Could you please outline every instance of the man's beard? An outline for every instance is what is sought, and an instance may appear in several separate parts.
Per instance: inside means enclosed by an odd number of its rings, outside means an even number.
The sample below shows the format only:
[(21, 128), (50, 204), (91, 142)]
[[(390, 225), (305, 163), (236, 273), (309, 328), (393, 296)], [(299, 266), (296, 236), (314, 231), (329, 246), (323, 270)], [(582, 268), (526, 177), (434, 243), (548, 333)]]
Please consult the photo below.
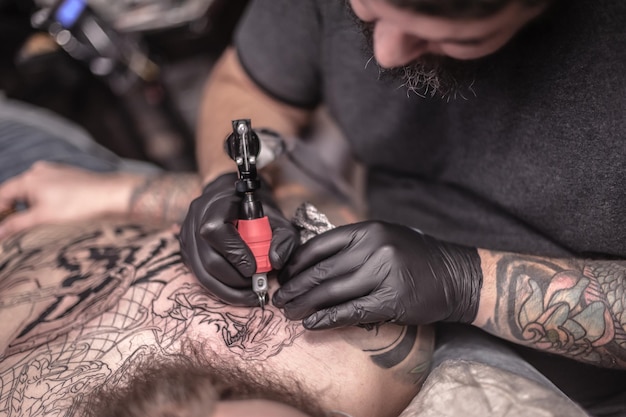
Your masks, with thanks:
[(379, 66), (380, 80), (401, 81), (400, 87), (405, 88), (408, 93), (414, 93), (422, 97), (435, 96), (448, 100), (459, 98), (466, 99), (475, 95), (473, 88), (473, 82), (467, 82), (466, 71), (458, 66), (458, 62), (445, 57), (430, 55), (426, 55), (404, 66), (387, 69)]
[[(379, 78), (384, 81), (401, 82), (399, 86), (406, 89), (408, 93), (414, 93), (421, 97), (436, 96), (446, 100), (461, 98), (466, 99), (476, 95), (473, 89), (475, 62), (457, 60), (444, 56), (427, 54), (410, 63), (400, 67), (384, 68), (377, 64), (379, 71)], [(376, 62), (373, 53), (373, 24), (357, 20), (366, 41), (365, 50), (366, 54), (371, 57), (368, 64), (372, 61)]]
[(71, 417), (102, 417), (115, 415), (134, 416), (168, 415), (175, 416), (211, 416), (219, 401), (255, 399), (267, 400), (291, 406), (312, 417), (325, 417), (329, 414), (318, 402), (319, 395), (306, 388), (301, 382), (283, 375), (279, 378), (270, 371), (258, 366), (245, 366), (234, 361), (225, 360), (216, 352), (196, 341), (184, 341), (181, 354), (139, 356), (135, 362), (123, 370), (123, 381), (112, 378), (92, 391), (76, 398), (72, 407)]

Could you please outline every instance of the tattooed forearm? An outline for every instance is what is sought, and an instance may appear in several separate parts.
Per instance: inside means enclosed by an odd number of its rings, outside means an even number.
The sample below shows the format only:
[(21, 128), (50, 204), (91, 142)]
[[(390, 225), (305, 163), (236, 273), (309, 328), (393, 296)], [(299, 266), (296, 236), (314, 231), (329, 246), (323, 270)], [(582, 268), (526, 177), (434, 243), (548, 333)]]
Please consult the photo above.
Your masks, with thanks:
[(605, 367), (626, 368), (626, 261), (565, 260), (550, 260), (509, 254), (495, 257), (495, 310), (487, 326), (487, 330), (516, 342)]
[(166, 173), (156, 176), (150, 176), (141, 184), (133, 189), (129, 200), (128, 211), (133, 219), (140, 220), (154, 221), (163, 223), (176, 222), (181, 222), (184, 218), (191, 201), (200, 194), (201, 190), (200, 180), (196, 174), (188, 173)]

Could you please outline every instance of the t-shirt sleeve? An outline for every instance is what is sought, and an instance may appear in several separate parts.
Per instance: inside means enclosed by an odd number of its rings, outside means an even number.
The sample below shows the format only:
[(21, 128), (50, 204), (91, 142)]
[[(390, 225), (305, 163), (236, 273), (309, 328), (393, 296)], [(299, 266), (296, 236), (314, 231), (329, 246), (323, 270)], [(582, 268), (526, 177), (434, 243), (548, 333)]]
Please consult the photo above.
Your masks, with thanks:
[(278, 100), (297, 107), (314, 108), (320, 100), (320, 79), (319, 62), (320, 58), (321, 22), (316, 0), (251, 0), (235, 31), (234, 42), (241, 64), (251, 79), (263, 90)]

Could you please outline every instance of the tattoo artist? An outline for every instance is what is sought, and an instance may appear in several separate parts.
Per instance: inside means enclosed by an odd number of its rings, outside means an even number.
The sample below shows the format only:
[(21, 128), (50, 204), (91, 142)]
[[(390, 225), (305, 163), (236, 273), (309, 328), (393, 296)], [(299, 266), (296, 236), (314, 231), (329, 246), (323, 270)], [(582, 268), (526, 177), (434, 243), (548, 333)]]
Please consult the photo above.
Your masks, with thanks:
[(366, 0), (332, 1), (252, 0), (237, 30), (233, 46), (221, 57), (206, 86), (201, 107), (197, 155), (204, 186), (203, 194), (192, 203), (180, 235), (184, 257), (200, 281), (224, 301), (239, 305), (259, 305), (249, 283), (256, 263), (234, 227), (238, 197), (234, 194), (235, 166), (222, 149), (232, 119), (250, 118), (254, 127), (269, 129), (285, 137), (297, 137), (308, 127), (313, 109), (325, 104), (367, 171), (366, 188), (369, 220), (336, 228), (298, 247), (295, 232), (266, 193), (261, 197), (274, 234), (269, 257), (282, 286), (271, 301), (291, 319), (301, 319), (309, 330), (387, 321), (409, 324), (452, 322), (471, 324), (511, 342), (524, 357), (594, 415), (626, 415), (626, 292), (626, 137), (626, 83), (622, 74), (626, 59), (626, 3), (620, 0), (591, 1), (527, 0)]

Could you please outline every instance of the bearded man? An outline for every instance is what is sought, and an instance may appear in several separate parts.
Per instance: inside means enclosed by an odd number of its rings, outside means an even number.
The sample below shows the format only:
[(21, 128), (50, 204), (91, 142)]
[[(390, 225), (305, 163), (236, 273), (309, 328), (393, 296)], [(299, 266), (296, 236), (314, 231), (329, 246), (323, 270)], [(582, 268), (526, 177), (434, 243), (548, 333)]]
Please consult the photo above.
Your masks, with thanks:
[(367, 220), (343, 226), (299, 246), (291, 224), (273, 207), (270, 194), (263, 197), (273, 232), (270, 260), (283, 284), (270, 301), (290, 318), (301, 319), (308, 330), (390, 321), (413, 325), (446, 321), (470, 324), (505, 339), (572, 398), (594, 415), (625, 415), (626, 332), (624, 286), (626, 278), (626, 145), (626, 82), (621, 74), (626, 62), (626, 3), (616, 0), (252, 0), (237, 30), (233, 46), (223, 55), (208, 81), (200, 116), (197, 156), (204, 187), (203, 195), (193, 202), (181, 231), (182, 252), (202, 284), (222, 300), (235, 305), (255, 305), (259, 302), (248, 284), (256, 262), (237, 234), (232, 213), (234, 166), (221, 149), (233, 119), (249, 118), (267, 134), (297, 137), (308, 128), (313, 110), (324, 105), (349, 142), (352, 154), (364, 166)]

